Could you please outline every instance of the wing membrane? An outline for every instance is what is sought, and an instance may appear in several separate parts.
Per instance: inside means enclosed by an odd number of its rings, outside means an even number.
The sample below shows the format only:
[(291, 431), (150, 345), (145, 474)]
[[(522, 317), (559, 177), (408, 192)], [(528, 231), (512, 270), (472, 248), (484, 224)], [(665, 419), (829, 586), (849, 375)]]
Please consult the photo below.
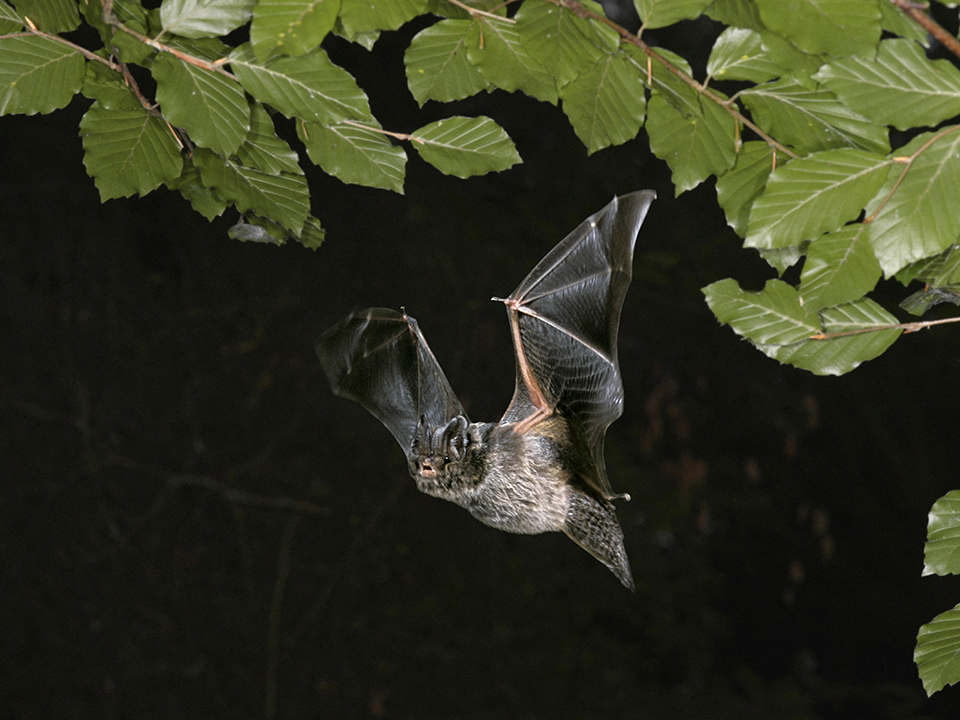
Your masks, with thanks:
[(520, 422), (545, 410), (563, 414), (593, 459), (592, 467), (587, 470), (585, 479), (606, 497), (613, 497), (604, 467), (603, 440), (607, 427), (622, 414), (623, 389), (617, 354), (617, 334), (622, 306), (632, 275), (633, 251), (638, 231), (656, 194), (651, 191), (642, 191), (618, 197), (579, 226), (543, 258), (506, 301), (517, 358), (517, 382), (514, 397), (501, 422)]
[(441, 426), (456, 415), (467, 416), (421, 332), (415, 319), (403, 313), (384, 308), (371, 308), (353, 313), (323, 334), (316, 345), (316, 350), (335, 394), (358, 402), (388, 428), (409, 458), (418, 421), (423, 417), (428, 427)]

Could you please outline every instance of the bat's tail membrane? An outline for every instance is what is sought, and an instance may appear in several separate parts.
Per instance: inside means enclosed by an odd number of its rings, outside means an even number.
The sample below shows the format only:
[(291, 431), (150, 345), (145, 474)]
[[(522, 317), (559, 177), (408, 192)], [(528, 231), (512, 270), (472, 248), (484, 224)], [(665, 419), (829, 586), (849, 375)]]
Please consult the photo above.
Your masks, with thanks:
[(606, 501), (601, 501), (581, 492), (572, 492), (563, 529), (569, 537), (608, 567), (626, 588), (635, 591), (634, 583), (624, 544), (624, 536), (612, 504)]

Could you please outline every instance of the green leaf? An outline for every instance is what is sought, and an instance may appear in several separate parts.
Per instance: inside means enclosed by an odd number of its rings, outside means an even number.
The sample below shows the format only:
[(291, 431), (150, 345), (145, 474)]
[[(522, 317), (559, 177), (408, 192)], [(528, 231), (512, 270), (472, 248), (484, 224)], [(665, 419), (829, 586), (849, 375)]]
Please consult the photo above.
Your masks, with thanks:
[(730, 26), (758, 31), (765, 29), (754, 0), (714, 0), (705, 10), (705, 14), (713, 19)]
[(318, 219), (311, 215), (308, 215), (298, 240), (305, 248), (314, 250), (319, 249), (325, 239), (325, 230), (321, 225)]
[(858, 299), (874, 288), (881, 277), (882, 271), (869, 243), (865, 226), (859, 223), (850, 225), (816, 239), (809, 247), (801, 276), (800, 295), (806, 305), (816, 308), (833, 306)]
[(191, 160), (185, 160), (182, 173), (179, 177), (167, 182), (167, 186), (171, 189), (179, 191), (183, 197), (189, 201), (194, 210), (210, 221), (222, 214), (228, 205), (214, 190), (203, 185), (199, 172)]
[(295, 58), (283, 57), (264, 62), (257, 61), (248, 43), (237, 48), (230, 56), (231, 67), (245, 89), (258, 100), (271, 106), (288, 117), (295, 117), (324, 124), (332, 124), (344, 119), (373, 121), (366, 95), (357, 85), (352, 75), (332, 63), (321, 48)]
[(856, 218), (884, 181), (892, 161), (887, 158), (860, 150), (848, 149), (822, 151), (797, 159), (778, 169), (770, 176), (763, 193), (753, 205), (745, 246), (763, 249), (787, 247), (806, 239), (813, 239)]
[(81, 88), (85, 72), (84, 58), (78, 52), (58, 42), (38, 36), (0, 38), (0, 116), (17, 113), (31, 115), (38, 113), (48, 113), (66, 106)]
[(346, 32), (350, 34), (379, 30), (396, 30), (408, 21), (426, 12), (428, 0), (341, 0), (340, 19)]
[(563, 109), (578, 136), (584, 143), (591, 154), (607, 146), (621, 144), (635, 138), (643, 121), (645, 105), (645, 93), (642, 81), (625, 55), (613, 52), (599, 60), (594, 67), (565, 86), (561, 91), (560, 97), (563, 101)]
[(553, 76), (534, 58), (521, 42), (519, 31), (513, 23), (480, 16), (472, 23), (467, 44), (469, 61), (477, 66), (487, 81), (508, 92), (521, 91), (533, 97), (555, 105), (558, 99), (557, 83)]
[(934, 126), (944, 120), (960, 114), (960, 71), (947, 60), (929, 61), (920, 46), (911, 40), (894, 39), (882, 42), (875, 58), (851, 57), (825, 65), (814, 77), (822, 82), (851, 108), (877, 122), (892, 125), (903, 131), (916, 126)]
[(502, 0), (460, 0), (460, 6), (451, 3), (447, 0), (427, 0), (427, 12), (444, 18), (463, 19), (470, 19), (472, 14), (461, 6), (465, 6), (501, 16), (506, 16), (506, 6)]
[(179, 177), (183, 164), (178, 143), (162, 119), (142, 108), (131, 110), (108, 110), (94, 104), (85, 114), (79, 126), (84, 150), (84, 161), (88, 174), (93, 177), (102, 201), (113, 198), (124, 197), (137, 193), (142, 196), (161, 185)]
[[(654, 60), (641, 50), (632, 44), (624, 44), (621, 50), (627, 57), (640, 77), (650, 83), (651, 95), (660, 94), (668, 103), (687, 117), (693, 117), (700, 114), (700, 96), (698, 91), (671, 71), (661, 62)], [(692, 77), (692, 71), (688, 62), (682, 57), (662, 48), (655, 48), (656, 54), (665, 60), (677, 70), (689, 77)]]
[(884, 153), (890, 151), (886, 130), (849, 109), (831, 93), (823, 90), (809, 90), (790, 80), (781, 80), (745, 90), (739, 96), (750, 111), (760, 127), (784, 144), (791, 145), (801, 154), (836, 148), (849, 147)]
[(810, 78), (831, 57), (826, 55), (808, 53), (798, 47), (789, 39), (768, 30), (762, 30), (760, 33), (762, 50), (771, 61), (782, 69), (783, 80), (791, 78), (797, 83), (808, 90), (814, 90), (818, 89), (816, 81)]
[(929, 696), (949, 685), (960, 682), (960, 604), (937, 616), (929, 623), (920, 627), (914, 657), (924, 689)]
[(746, 29), (735, 27), (729, 27), (717, 38), (710, 55), (707, 66), (708, 78), (719, 80), (743, 80), (755, 83), (762, 83), (781, 76), (784, 71), (763, 52), (759, 33)]
[(931, 42), (926, 30), (905, 13), (889, 2), (880, 2), (881, 18), (881, 27), (885, 31), (919, 43), (928, 48)]
[(243, 25), (250, 19), (256, 0), (163, 0), (160, 9), (160, 15), (163, 31), (189, 38), (214, 37), (225, 35)]
[(299, 235), (309, 212), (309, 194), (305, 177), (299, 174), (283, 173), (272, 175), (224, 158), (205, 148), (197, 148), (194, 155), (194, 161), (200, 171), (203, 184), (216, 190), (218, 195), (235, 204), (240, 212), (252, 211), (281, 225), (295, 235)]
[(311, 123), (304, 125), (298, 123), (298, 133), (306, 148), (310, 158), (326, 172), (346, 183), (383, 188), (402, 194), (407, 155), (402, 148), (394, 145), (382, 134), (373, 130), (342, 124), (327, 126)]
[(334, 34), (345, 39), (350, 42), (358, 44), (368, 50), (372, 50), (380, 36), (381, 31), (377, 30), (354, 32), (347, 32), (344, 28), (339, 15), (332, 31)]
[[(120, 60), (126, 63), (140, 64), (147, 57), (157, 52), (152, 48), (126, 32), (118, 30), (113, 26), (105, 23), (103, 19), (103, 7), (100, 0), (86, 0), (79, 4), (82, 13), (87, 22), (99, 31), (104, 47), (115, 53)], [(111, 8), (113, 16), (127, 27), (143, 35), (148, 35), (147, 20), (147, 12), (137, 0), (114, 0)]]
[(243, 142), (236, 152), (236, 159), (244, 166), (258, 169), (268, 174), (277, 175), (284, 173), (303, 174), (297, 153), (291, 149), (288, 143), (276, 135), (273, 121), (268, 112), (258, 103), (254, 103), (251, 108), (251, 127)]
[(234, 49), (227, 45), (219, 38), (186, 38), (178, 36), (171, 36), (165, 44), (174, 50), (211, 62), (216, 62), (220, 65), (226, 61), (226, 57)]
[(872, 300), (863, 297), (857, 301), (822, 310), (819, 314), (824, 332), (829, 334), (850, 332), (855, 334), (820, 340), (811, 340), (776, 350), (776, 359), (820, 375), (841, 375), (851, 371), (861, 364), (882, 354), (901, 334), (901, 328), (875, 329), (897, 324), (897, 319)]
[(423, 159), (444, 173), (462, 178), (504, 170), (522, 161), (513, 143), (503, 129), (492, 120), (486, 117), (471, 118), (455, 116), (426, 125), (412, 134), (413, 146)]
[(939, 575), (960, 574), (960, 490), (955, 490), (940, 498), (934, 504), (928, 516), (927, 539), (924, 550), (924, 564), (923, 575), (935, 574)]
[(667, 102), (659, 93), (650, 98), (646, 127), (652, 152), (670, 166), (677, 195), (695, 187), (712, 174), (721, 175), (736, 162), (736, 126), (733, 117), (714, 102), (704, 101), (700, 112), (691, 117), (686, 117)]
[(697, 18), (713, 0), (633, 0), (634, 5), (643, 24), (643, 29), (651, 29), (669, 26), (681, 20)]
[(813, 53), (826, 53), (838, 56), (857, 54), (870, 56), (875, 50), (881, 35), (880, 12), (877, 0), (798, 0), (791, 2), (780, 0), (756, 0), (762, 21), (770, 29), (792, 40), (802, 50)]
[(81, 92), (87, 97), (96, 101), (104, 108), (109, 110), (118, 109), (134, 110), (142, 106), (125, 82), (120, 74), (100, 62), (88, 62), (86, 66)]
[(417, 33), (404, 55), (407, 81), (411, 92), (421, 106), (428, 100), (448, 102), (465, 98), (491, 87), (478, 68), (469, 62), (467, 51), (467, 35), (473, 23), (469, 20), (443, 20)]
[(809, 247), (810, 241), (804, 241), (797, 245), (789, 246), (781, 248), (769, 249), (759, 249), (758, 253), (764, 261), (777, 270), (778, 275), (782, 276), (785, 271), (794, 265), (805, 255), (807, 247)]
[(743, 291), (734, 279), (726, 279), (714, 283), (703, 289), (709, 307), (720, 322), (729, 325), (737, 334), (763, 345), (788, 345), (805, 340), (821, 331), (819, 320), (815, 310), (803, 306), (795, 288), (780, 280), (769, 280), (761, 292)]
[(4, 34), (17, 32), (21, 30), (25, 27), (22, 17), (12, 6), (2, 0), (0, 0), (0, 34)]
[(280, 54), (295, 56), (304, 54), (315, 48), (333, 28), (340, 8), (340, 0), (259, 0), (254, 10), (250, 31), (250, 41), (257, 59), (263, 61)]
[[(554, 76), (560, 89), (594, 66), (602, 56), (615, 51), (619, 44), (619, 34), (608, 26), (580, 17), (570, 10), (544, 2), (524, 2), (515, 16), (522, 44), (536, 60)], [(582, 4), (603, 16), (604, 12), (601, 6), (584, 0)]]
[(80, 25), (80, 19), (76, 0), (15, 0), (16, 7), (20, 15), (28, 17), (41, 30), (48, 33), (60, 33), (73, 31)]
[(913, 293), (899, 303), (900, 308), (916, 316), (921, 316), (934, 307), (947, 302), (960, 307), (960, 284), (944, 287), (932, 287), (926, 286), (923, 290)]
[(903, 285), (907, 285), (915, 279), (935, 287), (940, 287), (960, 283), (960, 248), (954, 243), (940, 254), (912, 263), (897, 273), (896, 277)]
[(718, 177), (716, 184), (718, 203), (724, 210), (728, 223), (739, 235), (744, 236), (747, 230), (751, 209), (755, 200), (761, 193), (773, 168), (773, 151), (764, 141), (748, 141), (742, 145), (738, 153), (735, 166)]
[(157, 83), (157, 98), (165, 118), (174, 125), (186, 129), (193, 141), (203, 147), (208, 147), (223, 155), (233, 154), (247, 135), (250, 125), (250, 114), (249, 103), (243, 90), (237, 83), (218, 73), (211, 72), (185, 62), (168, 53), (160, 53), (153, 62), (151, 71)]
[[(929, 143), (916, 157), (904, 175), (896, 171), (890, 172), (885, 182), (867, 208), (868, 215), (877, 213), (868, 230), (871, 245), (886, 276), (891, 276), (912, 262), (940, 253), (956, 241), (960, 232), (960, 215), (957, 211), (957, 199), (960, 193), (960, 126), (953, 126), (937, 133), (925, 133), (898, 150), (897, 154), (907, 156)], [(889, 200), (879, 207), (888, 196)]]

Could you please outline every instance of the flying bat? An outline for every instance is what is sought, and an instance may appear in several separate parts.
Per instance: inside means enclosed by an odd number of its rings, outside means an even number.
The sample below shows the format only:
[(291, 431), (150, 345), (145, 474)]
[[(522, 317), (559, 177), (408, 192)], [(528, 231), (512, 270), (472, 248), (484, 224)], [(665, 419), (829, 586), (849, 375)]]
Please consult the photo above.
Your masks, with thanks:
[(655, 194), (648, 190), (620, 196), (586, 220), (555, 247), (537, 265), (509, 297), (501, 300), (506, 306), (516, 363), (516, 385), (512, 401), (499, 422), (470, 422), (415, 320), (405, 313), (378, 307), (354, 312), (322, 335), (315, 348), (335, 394), (357, 401), (385, 425), (402, 447), (419, 491), (457, 503), (483, 523), (506, 532), (529, 534), (560, 530), (609, 568), (625, 587), (635, 588), (613, 500), (630, 496), (614, 494), (605, 470), (603, 442), (607, 427), (622, 414), (623, 388), (617, 353), (618, 322), (631, 275), (635, 240)]

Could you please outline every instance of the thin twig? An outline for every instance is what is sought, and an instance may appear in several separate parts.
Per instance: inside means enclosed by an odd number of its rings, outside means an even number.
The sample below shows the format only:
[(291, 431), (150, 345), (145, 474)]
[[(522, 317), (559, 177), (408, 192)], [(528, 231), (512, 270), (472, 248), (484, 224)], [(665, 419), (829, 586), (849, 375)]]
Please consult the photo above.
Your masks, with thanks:
[(497, 15), (491, 12), (478, 9), (470, 6), (460, 0), (447, 0), (448, 2), (468, 12), (472, 16), (481, 16), (489, 18), (493, 20), (513, 24), (517, 23), (515, 19)]
[(378, 133), (399, 139), (424, 144), (425, 141), (409, 134), (385, 130), (384, 129), (347, 119), (340, 120), (340, 124), (348, 125), (354, 127)]
[(935, 320), (882, 325), (835, 333), (820, 333), (809, 336), (808, 340), (828, 340), (843, 337), (886, 330), (897, 329), (901, 329), (906, 333), (911, 333), (930, 328), (932, 326), (956, 322), (960, 322), (960, 316)]
[(889, 1), (916, 22), (953, 54), (960, 59), (960, 41), (933, 19), (928, 13), (929, 3), (920, 3), (907, 0), (891, 0)]
[(0, 35), (0, 39), (35, 36), (57, 42), (66, 46), (81, 54), (88, 59), (97, 61), (102, 63), (114, 70), (118, 70), (116, 63), (100, 56), (89, 50), (55, 34), (47, 33), (39, 30), (33, 22), (28, 17), (24, 17), (28, 30), (25, 32), (17, 32)]
[(288, 519), (281, 542), (278, 558), (277, 577), (275, 581), (268, 622), (267, 647), (267, 666), (265, 684), (265, 715), (268, 720), (273, 720), (277, 715), (277, 671), (279, 659), (280, 631), (280, 623), (284, 594), (290, 570), (290, 558), (294, 534), (302, 516), (295, 513)]
[(187, 63), (208, 71), (216, 72), (238, 83), (237, 77), (225, 69), (224, 65), (229, 62), (229, 58), (220, 58), (214, 61), (210, 61), (185, 53), (146, 36), (128, 27), (112, 12), (113, 0), (104, 0), (102, 18), (106, 24), (131, 36), (152, 48), (161, 52), (166, 52)]
[(960, 130), (960, 126), (951, 126), (935, 134), (911, 155), (894, 158), (894, 162), (901, 163), (905, 166), (889, 191), (873, 213), (863, 220), (863, 224), (868, 224), (873, 221), (899, 187), (916, 158), (930, 147), (934, 143), (950, 133)]

